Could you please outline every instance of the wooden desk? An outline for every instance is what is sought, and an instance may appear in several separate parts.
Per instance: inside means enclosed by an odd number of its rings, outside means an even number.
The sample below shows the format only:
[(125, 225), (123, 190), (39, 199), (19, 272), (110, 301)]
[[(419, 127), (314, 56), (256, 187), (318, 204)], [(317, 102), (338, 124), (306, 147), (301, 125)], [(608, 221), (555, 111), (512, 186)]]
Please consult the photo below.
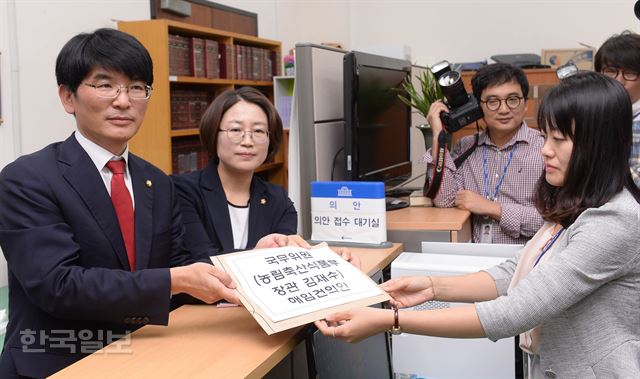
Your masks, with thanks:
[[(51, 378), (195, 378), (260, 378), (270, 371), (278, 362), (288, 355), (304, 336), (305, 327), (300, 327), (269, 336), (260, 327), (243, 307), (221, 308), (204, 305), (186, 305), (170, 313), (168, 326), (148, 325), (134, 332), (129, 343), (118, 341), (55, 374)], [(402, 243), (387, 249), (351, 249), (362, 259), (362, 269), (371, 275), (384, 268), (402, 252)], [(131, 351), (130, 353), (117, 353), (119, 348)]]
[(417, 252), (421, 251), (421, 241), (450, 242), (469, 242), (472, 236), (471, 223), (471, 213), (467, 211), (451, 208), (417, 207), (408, 207), (401, 209), (386, 212), (387, 224), (387, 238), (392, 241), (401, 241), (404, 245), (405, 251)]

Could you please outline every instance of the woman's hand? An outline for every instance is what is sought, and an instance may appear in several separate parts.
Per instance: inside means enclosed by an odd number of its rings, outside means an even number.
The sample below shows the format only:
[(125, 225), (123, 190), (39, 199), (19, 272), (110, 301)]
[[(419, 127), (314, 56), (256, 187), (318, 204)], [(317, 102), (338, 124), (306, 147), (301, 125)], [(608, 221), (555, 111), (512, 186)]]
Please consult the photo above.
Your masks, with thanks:
[(433, 287), (433, 281), (431, 277), (427, 276), (407, 276), (409, 277), (404, 277), (393, 279), (381, 284), (380, 288), (387, 292), (392, 298), (389, 302), (394, 306), (400, 308), (414, 306), (435, 299), (435, 293)]
[(326, 317), (324, 320), (320, 320), (315, 322), (316, 327), (320, 330), (323, 335), (339, 339), (351, 343), (356, 343), (368, 337), (385, 331), (390, 329), (394, 322), (393, 311), (385, 309), (365, 307), (344, 312), (339, 312)]
[(303, 248), (308, 249), (312, 247), (301, 237), (297, 235), (289, 235), (289, 236), (281, 234), (273, 233), (261, 238), (256, 245), (256, 249), (269, 248), (273, 248), (290, 246), (294, 246)]
[(348, 248), (344, 247), (338, 247), (330, 249), (340, 256), (345, 260), (360, 270), (361, 270), (361, 262), (358, 256), (352, 253)]

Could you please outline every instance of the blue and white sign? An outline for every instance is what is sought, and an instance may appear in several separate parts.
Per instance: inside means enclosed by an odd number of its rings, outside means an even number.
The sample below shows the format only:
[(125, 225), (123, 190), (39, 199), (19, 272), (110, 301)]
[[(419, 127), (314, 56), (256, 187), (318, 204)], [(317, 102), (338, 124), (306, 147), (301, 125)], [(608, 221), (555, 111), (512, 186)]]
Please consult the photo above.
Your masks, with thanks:
[(385, 191), (383, 182), (311, 182), (312, 241), (330, 241), (356, 243), (379, 244), (387, 242), (385, 199)]

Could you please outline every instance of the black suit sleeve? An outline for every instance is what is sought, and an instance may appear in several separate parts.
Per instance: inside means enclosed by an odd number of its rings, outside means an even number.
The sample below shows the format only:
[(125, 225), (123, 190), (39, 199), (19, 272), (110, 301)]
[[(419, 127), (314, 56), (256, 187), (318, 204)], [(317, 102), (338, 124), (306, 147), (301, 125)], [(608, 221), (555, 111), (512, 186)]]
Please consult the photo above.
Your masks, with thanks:
[(179, 204), (182, 215), (182, 221), (184, 225), (184, 245), (191, 254), (194, 259), (200, 261), (206, 260), (210, 261), (209, 257), (221, 253), (221, 247), (213, 243), (208, 233), (204, 223), (206, 219), (206, 207), (198, 190), (197, 181), (190, 176), (178, 175), (171, 176), (175, 185)]
[(278, 233), (288, 235), (292, 235), (297, 234), (297, 212), (293, 203), (288, 196), (283, 187), (277, 187), (278, 189), (279, 204), (282, 204), (277, 215), (276, 214), (273, 220), (272, 233)]
[(179, 191), (175, 187), (171, 180), (172, 221), (171, 227), (172, 241), (171, 267), (182, 266), (190, 264), (196, 261), (208, 263), (212, 263), (208, 256), (193, 254), (188, 250), (186, 242), (190, 237), (185, 226), (184, 217), (184, 209)]

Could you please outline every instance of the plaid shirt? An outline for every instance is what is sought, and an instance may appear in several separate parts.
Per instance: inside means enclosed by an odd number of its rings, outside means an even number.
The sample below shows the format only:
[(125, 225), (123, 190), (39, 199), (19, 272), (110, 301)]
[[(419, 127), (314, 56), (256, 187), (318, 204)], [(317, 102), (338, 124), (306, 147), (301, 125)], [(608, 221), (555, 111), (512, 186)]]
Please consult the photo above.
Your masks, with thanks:
[(640, 188), (640, 100), (633, 104), (633, 113), (632, 136), (632, 148), (629, 163), (633, 179), (636, 185)]
[[(453, 159), (469, 149), (475, 142), (475, 136), (467, 136), (461, 139), (445, 157), (445, 169), (440, 190), (434, 201), (436, 207), (453, 207), (457, 191), (464, 189), (472, 191), (484, 196), (485, 188), (483, 150), (486, 145), (486, 157), (488, 169), (488, 189), (492, 196), (499, 179), (513, 149), (513, 155), (496, 198), (501, 205), (502, 212), (500, 220), (492, 229), (492, 243), (524, 244), (536, 233), (543, 223), (542, 218), (534, 206), (534, 196), (536, 183), (544, 172), (544, 164), (541, 151), (544, 141), (540, 131), (529, 128), (524, 122), (511, 140), (500, 149), (491, 141), (485, 131), (480, 133), (478, 146), (458, 170), (454, 166)], [(482, 216), (473, 215), (473, 242), (480, 242)], [(424, 160), (428, 165), (428, 174), (431, 175), (434, 167), (431, 149), (425, 154)]]

